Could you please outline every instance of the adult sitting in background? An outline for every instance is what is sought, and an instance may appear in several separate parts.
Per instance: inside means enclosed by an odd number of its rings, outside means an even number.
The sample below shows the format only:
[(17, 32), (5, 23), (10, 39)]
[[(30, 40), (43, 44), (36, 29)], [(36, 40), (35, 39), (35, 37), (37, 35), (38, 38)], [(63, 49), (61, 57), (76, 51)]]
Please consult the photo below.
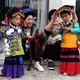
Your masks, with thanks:
[[(42, 71), (44, 71), (44, 69), (41, 65), (40, 63), (41, 59), (40, 57), (41, 57), (42, 50), (41, 52), (42, 49), (41, 48), (42, 48), (43, 40), (40, 38), (42, 34), (42, 32), (39, 33), (39, 31), (37, 27), (36, 26), (35, 24), (34, 26), (34, 20), (35, 14), (32, 10), (28, 8), (25, 8), (21, 11), (23, 12), (25, 16), (24, 21), (23, 33), (24, 35), (23, 44), (25, 52), (26, 56), (25, 54), (27, 60), (27, 56), (29, 57), (31, 58), (29, 59), (33, 59), (34, 57), (35, 62), (34, 66), (37, 70)], [(40, 46), (41, 47), (39, 48), (38, 44), (37, 46), (35, 41), (37, 40)], [(31, 55), (32, 56), (29, 56), (27, 55)]]

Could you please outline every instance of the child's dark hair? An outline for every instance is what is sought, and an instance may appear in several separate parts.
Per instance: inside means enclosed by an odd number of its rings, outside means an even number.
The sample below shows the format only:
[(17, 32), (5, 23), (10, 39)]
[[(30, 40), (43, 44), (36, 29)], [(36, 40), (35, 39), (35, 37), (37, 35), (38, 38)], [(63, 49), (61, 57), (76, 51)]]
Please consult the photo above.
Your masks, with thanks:
[(71, 12), (69, 11), (64, 10), (60, 12), (60, 17), (62, 14), (66, 14), (66, 13), (70, 15), (71, 15)]

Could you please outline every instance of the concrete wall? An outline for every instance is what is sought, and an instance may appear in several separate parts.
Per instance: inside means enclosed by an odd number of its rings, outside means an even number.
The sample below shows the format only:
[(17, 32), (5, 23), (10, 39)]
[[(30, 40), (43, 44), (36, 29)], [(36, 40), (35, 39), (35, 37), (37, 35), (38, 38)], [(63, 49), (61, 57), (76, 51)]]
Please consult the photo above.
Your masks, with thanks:
[(62, 5), (66, 5), (64, 4), (70, 5), (74, 5), (75, 7), (76, 3), (76, 0), (62, 0)]
[(75, 7), (76, 3), (76, 0), (49, 0), (49, 10), (54, 9), (58, 9), (60, 6), (65, 5), (74, 5)]
[(53, 9), (57, 9), (61, 6), (62, 2), (62, 0), (49, 0), (49, 10)]

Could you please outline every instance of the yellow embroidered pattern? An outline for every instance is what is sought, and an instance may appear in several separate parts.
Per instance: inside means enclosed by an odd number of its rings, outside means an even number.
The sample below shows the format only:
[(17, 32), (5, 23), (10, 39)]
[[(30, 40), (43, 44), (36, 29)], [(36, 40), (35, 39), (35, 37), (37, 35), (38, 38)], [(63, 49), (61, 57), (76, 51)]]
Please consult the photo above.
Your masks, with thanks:
[(25, 17), (21, 12), (17, 12), (13, 14), (12, 17), (16, 17), (14, 16), (19, 15), (24, 18)]

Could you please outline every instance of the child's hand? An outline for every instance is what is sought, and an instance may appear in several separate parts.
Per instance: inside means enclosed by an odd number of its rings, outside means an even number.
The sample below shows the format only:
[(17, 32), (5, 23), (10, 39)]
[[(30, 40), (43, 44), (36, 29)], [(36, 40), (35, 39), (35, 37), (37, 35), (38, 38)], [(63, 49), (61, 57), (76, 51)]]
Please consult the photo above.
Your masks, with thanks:
[(40, 30), (38, 34), (40, 36), (41, 36), (42, 39), (44, 37), (44, 33), (43, 30)]
[(55, 20), (58, 16), (57, 12), (55, 11), (51, 17), (51, 20), (52, 18), (54, 22)]
[(68, 32), (72, 30), (71, 29), (70, 27), (64, 27), (64, 32)]
[(28, 36), (24, 37), (24, 39), (29, 40), (33, 38), (33, 36)]
[(73, 6), (72, 10), (71, 8), (71, 13), (74, 13), (75, 11), (75, 7)]
[(75, 10), (75, 9), (74, 5), (72, 9), (71, 8), (72, 19), (73, 23), (77, 22), (78, 20)]
[(44, 34), (43, 30), (40, 30), (38, 34), (40, 35), (44, 35)]
[(60, 24), (60, 28), (63, 29), (64, 29), (65, 26), (61, 23)]
[(28, 40), (31, 40), (33, 37), (34, 36), (28, 36)]

